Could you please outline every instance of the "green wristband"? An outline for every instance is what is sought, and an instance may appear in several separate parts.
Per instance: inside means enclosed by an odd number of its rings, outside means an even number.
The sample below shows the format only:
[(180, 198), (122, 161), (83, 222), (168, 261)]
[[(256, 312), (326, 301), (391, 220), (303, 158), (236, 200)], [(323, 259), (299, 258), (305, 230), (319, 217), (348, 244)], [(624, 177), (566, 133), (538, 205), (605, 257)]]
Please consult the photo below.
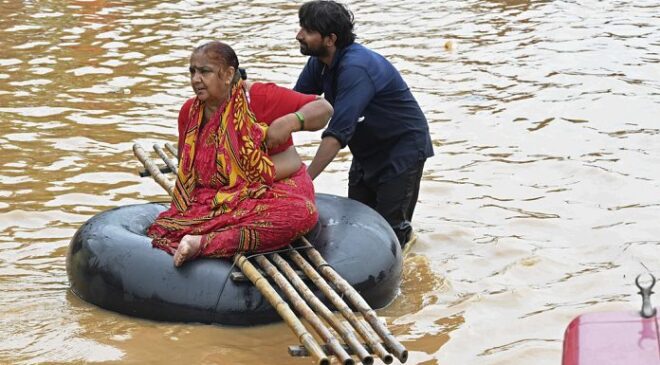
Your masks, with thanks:
[(300, 130), (303, 131), (304, 129), (304, 118), (303, 114), (297, 111), (297, 112), (294, 113), (298, 120), (300, 124)]

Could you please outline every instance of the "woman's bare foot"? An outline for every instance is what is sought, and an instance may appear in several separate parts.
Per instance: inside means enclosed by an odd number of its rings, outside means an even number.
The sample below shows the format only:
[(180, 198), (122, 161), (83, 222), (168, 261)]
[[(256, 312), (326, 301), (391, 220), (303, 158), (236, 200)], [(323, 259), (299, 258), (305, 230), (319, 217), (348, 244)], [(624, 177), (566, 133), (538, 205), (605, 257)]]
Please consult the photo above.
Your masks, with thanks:
[(179, 268), (184, 262), (194, 257), (199, 251), (201, 247), (201, 242), (202, 236), (196, 235), (186, 235), (181, 240), (177, 249), (174, 254), (174, 265)]

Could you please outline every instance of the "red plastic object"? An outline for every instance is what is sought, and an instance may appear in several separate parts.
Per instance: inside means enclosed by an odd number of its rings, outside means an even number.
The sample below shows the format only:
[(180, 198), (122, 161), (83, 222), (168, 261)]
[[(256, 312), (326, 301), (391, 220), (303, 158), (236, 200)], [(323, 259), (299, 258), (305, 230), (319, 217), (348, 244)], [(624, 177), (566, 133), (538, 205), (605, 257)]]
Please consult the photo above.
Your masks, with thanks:
[(613, 312), (591, 313), (579, 316), (570, 323), (565, 332), (563, 350), (563, 365), (660, 365), (660, 310), (656, 310), (656, 316), (649, 318), (642, 318), (638, 312)]

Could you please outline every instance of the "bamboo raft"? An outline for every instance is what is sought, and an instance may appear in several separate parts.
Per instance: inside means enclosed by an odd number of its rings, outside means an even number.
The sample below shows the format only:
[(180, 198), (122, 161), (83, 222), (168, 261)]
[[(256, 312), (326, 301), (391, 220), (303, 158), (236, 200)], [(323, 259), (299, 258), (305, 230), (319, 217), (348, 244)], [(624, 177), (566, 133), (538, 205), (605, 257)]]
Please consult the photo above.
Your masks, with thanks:
[[(386, 364), (392, 363), (395, 357), (403, 364), (407, 361), (408, 351), (391, 333), (360, 294), (330, 266), (306, 238), (302, 237), (296, 246), (283, 253), (266, 253), (247, 257), (242, 254), (234, 255), (233, 263), (241, 270), (241, 274), (233, 276), (232, 280), (248, 279), (275, 309), (299, 340), (302, 346), (289, 346), (290, 356), (312, 356), (318, 365), (329, 365), (331, 355), (345, 365), (351, 365), (355, 363), (353, 356), (366, 365), (373, 365), (374, 357), (378, 357)], [(174, 181), (165, 175), (169, 173), (176, 175), (177, 169), (176, 148), (169, 142), (162, 147), (154, 144), (153, 148), (164, 166), (153, 160), (141, 145), (134, 143), (133, 152), (144, 167), (139, 176), (151, 176), (171, 197), (174, 185)], [(344, 321), (340, 320), (321, 300), (316, 297), (303, 279), (312, 282), (343, 317)], [(306, 321), (316, 335), (316, 338), (307, 328), (291, 307)], [(275, 284), (288, 300), (281, 297), (271, 283)], [(347, 298), (355, 311), (341, 298)], [(293, 268), (289, 262), (295, 263), (297, 270)], [(285, 260), (284, 255), (291, 261)]]

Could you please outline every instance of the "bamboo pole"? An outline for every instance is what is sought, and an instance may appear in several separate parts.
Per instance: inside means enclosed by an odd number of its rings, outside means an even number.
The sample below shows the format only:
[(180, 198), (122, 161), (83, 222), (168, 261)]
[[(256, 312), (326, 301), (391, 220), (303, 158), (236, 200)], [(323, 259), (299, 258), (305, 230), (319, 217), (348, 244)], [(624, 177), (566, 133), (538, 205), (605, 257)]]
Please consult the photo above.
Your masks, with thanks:
[(134, 154), (147, 170), (155, 181), (162, 187), (166, 190), (167, 193), (171, 196), (173, 192), (174, 185), (161, 173), (159, 168), (149, 158), (147, 154), (144, 150), (138, 143), (133, 145), (133, 150)]
[[(306, 329), (302, 323), (296, 316), (289, 306), (278, 294), (268, 282), (249, 261), (245, 256), (238, 254), (234, 256), (234, 262), (243, 272), (276, 310), (288, 325), (311, 355), (316, 358), (319, 365), (329, 365), (330, 362), (323, 350), (314, 338)], [(263, 258), (263, 256), (257, 256), (257, 258)]]
[(179, 158), (177, 149), (170, 143), (165, 143), (165, 147), (172, 155), (178, 159)]
[(316, 331), (326, 343), (334, 355), (345, 365), (354, 365), (354, 362), (350, 355), (344, 350), (341, 344), (331, 332), (325, 326), (321, 320), (300, 296), (291, 285), (277, 269), (270, 262), (267, 258), (262, 255), (257, 255), (255, 260), (267, 274), (271, 277), (284, 293), (294, 307), (303, 317)]
[(356, 330), (365, 341), (373, 353), (380, 357), (382, 361), (388, 364), (393, 363), (393, 357), (383, 346), (380, 342), (377, 336), (369, 327), (364, 325), (350, 308), (344, 301), (315, 269), (296, 251), (290, 251), (289, 256), (315, 285), (319, 288), (324, 295)]
[(381, 338), (387, 348), (403, 363), (407, 362), (408, 352), (379, 320), (375, 312), (352, 286), (344, 279), (332, 269), (319, 253), (304, 236), (301, 239), (307, 249), (307, 254), (311, 261), (322, 274), (337, 287), (340, 292), (350, 300), (353, 305), (363, 316)]
[(269, 256), (271, 259), (284, 274), (303, 297), (308, 304), (313, 308), (315, 312), (319, 313), (323, 319), (333, 327), (346, 343), (349, 347), (360, 359), (363, 364), (368, 365), (373, 364), (373, 358), (359, 341), (350, 327), (339, 321), (333, 314), (314, 294), (307, 286), (288, 263), (278, 254), (274, 253)]
[[(288, 350), (289, 354), (293, 357), (308, 357), (310, 356), (306, 348), (300, 345), (289, 345)], [(350, 355), (354, 355), (353, 350), (346, 344), (341, 344), (345, 350)], [(323, 344), (322, 343), (321, 347), (327, 355), (331, 352), (327, 345)], [(393, 359), (391, 355), (389, 356)]]
[(164, 150), (158, 145), (154, 143), (153, 147), (156, 152), (159, 156), (166, 164), (173, 173), (176, 174), (177, 172), (177, 166), (175, 162), (166, 155)]

